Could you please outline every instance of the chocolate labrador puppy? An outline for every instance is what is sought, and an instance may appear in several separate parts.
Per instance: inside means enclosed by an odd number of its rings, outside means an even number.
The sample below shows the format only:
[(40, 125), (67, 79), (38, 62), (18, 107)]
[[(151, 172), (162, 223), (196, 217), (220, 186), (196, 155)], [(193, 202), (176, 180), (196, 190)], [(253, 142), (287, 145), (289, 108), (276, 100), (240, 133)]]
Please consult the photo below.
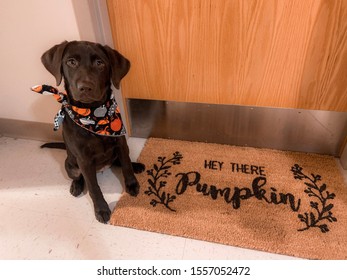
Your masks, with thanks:
[[(119, 89), (121, 79), (129, 72), (130, 62), (118, 52), (107, 46), (85, 41), (75, 41), (69, 42), (65, 41), (62, 43), (54, 46), (42, 55), (41, 60), (46, 69), (55, 77), (58, 86), (64, 78), (68, 104), (87, 110), (100, 107), (112, 97), (111, 80), (117, 89)], [(124, 176), (126, 192), (133, 196), (137, 196), (139, 189), (139, 184), (134, 174), (142, 172), (145, 168), (143, 164), (137, 163), (132, 163), (129, 157), (129, 151), (125, 136), (114, 137), (97, 135), (78, 125), (66, 114), (63, 121), (63, 136), (67, 152), (67, 158), (65, 162), (65, 168), (68, 175), (72, 180), (70, 192), (73, 196), (79, 196), (86, 186), (93, 201), (96, 219), (100, 222), (105, 223), (109, 221), (111, 212), (107, 203), (104, 198), (97, 181), (96, 173), (105, 167), (114, 164), (120, 165)]]

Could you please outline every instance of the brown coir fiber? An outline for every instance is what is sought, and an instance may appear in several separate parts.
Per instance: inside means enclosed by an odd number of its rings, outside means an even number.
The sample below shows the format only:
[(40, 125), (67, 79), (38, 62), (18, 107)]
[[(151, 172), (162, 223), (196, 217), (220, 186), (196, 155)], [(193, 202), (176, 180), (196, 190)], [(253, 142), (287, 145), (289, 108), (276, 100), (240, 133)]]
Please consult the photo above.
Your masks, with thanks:
[(212, 144), (150, 138), (147, 142), (138, 160), (146, 165), (146, 171), (138, 176), (141, 187), (139, 195), (135, 198), (125, 193), (117, 204), (111, 218), (111, 224), (230, 245), (311, 259), (347, 259), (347, 188), (338, 169), (336, 159), (329, 156)]

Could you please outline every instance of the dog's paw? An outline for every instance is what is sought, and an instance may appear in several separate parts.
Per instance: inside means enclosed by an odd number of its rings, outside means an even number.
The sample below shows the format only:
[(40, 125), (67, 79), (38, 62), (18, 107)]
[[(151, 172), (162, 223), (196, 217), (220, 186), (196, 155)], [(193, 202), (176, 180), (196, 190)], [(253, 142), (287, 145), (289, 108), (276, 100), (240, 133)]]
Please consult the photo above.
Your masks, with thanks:
[(99, 210), (95, 210), (95, 215), (97, 220), (101, 223), (106, 223), (110, 220), (111, 212), (109, 208), (107, 206), (107, 209)]
[(145, 169), (145, 165), (141, 163), (138, 163), (132, 162), (132, 166), (135, 174), (137, 174), (142, 173)]
[(137, 196), (139, 192), (140, 186), (137, 180), (135, 178), (131, 183), (127, 183), (126, 186), (126, 192), (132, 196), (136, 197)]
[(84, 184), (77, 180), (74, 180), (71, 185), (70, 188), (70, 192), (73, 196), (77, 197), (83, 192), (84, 188)]

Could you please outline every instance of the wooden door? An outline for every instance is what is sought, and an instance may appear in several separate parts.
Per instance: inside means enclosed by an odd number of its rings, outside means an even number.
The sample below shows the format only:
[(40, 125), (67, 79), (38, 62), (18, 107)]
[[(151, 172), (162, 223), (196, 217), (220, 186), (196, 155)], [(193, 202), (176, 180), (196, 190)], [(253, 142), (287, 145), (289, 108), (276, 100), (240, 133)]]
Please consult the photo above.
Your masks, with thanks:
[(124, 98), (132, 98), (218, 104), (230, 104), (338, 111), (347, 112), (347, 0), (154, 0), (108, 0), (108, 6), (115, 47), (132, 62), (131, 71), (122, 83), (122, 91)]

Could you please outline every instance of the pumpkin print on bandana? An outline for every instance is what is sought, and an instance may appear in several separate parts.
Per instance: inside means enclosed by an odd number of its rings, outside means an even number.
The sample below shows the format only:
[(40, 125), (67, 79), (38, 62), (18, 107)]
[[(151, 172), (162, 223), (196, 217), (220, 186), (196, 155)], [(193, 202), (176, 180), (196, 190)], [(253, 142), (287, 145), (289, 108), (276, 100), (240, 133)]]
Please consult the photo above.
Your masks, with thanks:
[(66, 93), (60, 92), (57, 88), (47, 85), (38, 85), (32, 87), (31, 90), (38, 93), (46, 95), (53, 95), (58, 102), (62, 104), (62, 107), (56, 115), (54, 119), (54, 130), (58, 130), (66, 114), (79, 126), (97, 135), (116, 137), (121, 136), (126, 134), (126, 131), (122, 121), (120, 112), (116, 101), (112, 95), (110, 99), (105, 102), (107, 103), (95, 108), (83, 108), (70, 105), (67, 101), (67, 97)]

